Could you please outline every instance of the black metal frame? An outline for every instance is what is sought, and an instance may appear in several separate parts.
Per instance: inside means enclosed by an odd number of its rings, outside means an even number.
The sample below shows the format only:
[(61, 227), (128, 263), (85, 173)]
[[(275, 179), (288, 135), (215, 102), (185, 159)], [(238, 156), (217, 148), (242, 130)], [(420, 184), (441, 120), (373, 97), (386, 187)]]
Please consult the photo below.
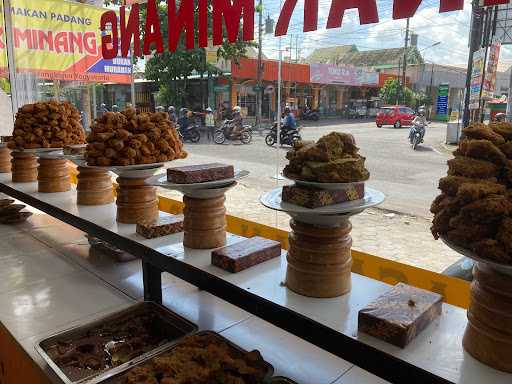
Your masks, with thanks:
[(88, 221), (4, 184), (0, 182), (0, 192), (7, 194), (76, 228), (111, 244), (142, 259), (145, 299), (162, 303), (161, 273), (167, 272), (244, 310), (278, 327), (392, 383), (443, 384), (451, 382), (434, 374), (350, 337), (294, 311), (258, 296), (209, 273), (152, 249), (138, 242), (112, 232), (92, 222)]

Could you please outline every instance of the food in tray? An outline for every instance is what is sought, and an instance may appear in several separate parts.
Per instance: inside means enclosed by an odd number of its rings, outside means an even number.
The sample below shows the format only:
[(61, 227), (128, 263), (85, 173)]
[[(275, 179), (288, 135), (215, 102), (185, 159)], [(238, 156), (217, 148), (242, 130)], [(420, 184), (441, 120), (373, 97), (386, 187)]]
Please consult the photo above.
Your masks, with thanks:
[(148, 222), (138, 222), (136, 228), (136, 232), (142, 236), (147, 239), (151, 239), (165, 236), (181, 232), (183, 232), (183, 222), (184, 218), (183, 215), (160, 215), (156, 220)]
[(305, 187), (294, 185), (288, 186), (284, 186), (282, 192), (282, 201), (288, 203), (293, 204), (312, 209), (350, 201), (360, 200), (364, 197), (365, 189), (364, 183), (350, 185), (343, 189), (329, 190)]
[(236, 348), (224, 339), (213, 333), (208, 332), (187, 337), (168, 352), (162, 354), (131, 370), (113, 383), (126, 384), (139, 384), (143, 383), (166, 384), (206, 384), (215, 383), (262, 384), (268, 373), (269, 368), (258, 351), (244, 352)]
[(512, 264), (512, 244), (510, 240), (512, 217), (512, 150), (512, 123), (500, 123), (490, 125), (476, 124), (464, 129), (465, 139), (460, 142), (458, 149), (454, 152), (455, 158), (449, 161), (448, 175), (440, 180), (439, 187), (442, 193), (432, 203), (431, 210), (435, 216), (433, 221), (432, 232), (435, 238), (442, 237), (457, 245), (475, 252), (479, 256), (499, 263)]
[(87, 138), (88, 143), (86, 153), (87, 165), (92, 166), (123, 166), (149, 164), (166, 162), (187, 157), (187, 153), (183, 149), (183, 144), (180, 139), (174, 124), (168, 118), (168, 114), (163, 112), (155, 113), (145, 113), (137, 114), (135, 110), (131, 108), (121, 112), (108, 112), (96, 119), (91, 128), (92, 132)]
[(277, 257), (281, 256), (281, 243), (256, 236), (252, 238), (226, 246), (222, 248), (212, 251), (212, 264), (220, 268), (233, 273), (239, 272)]
[(116, 367), (153, 350), (158, 347), (184, 336), (185, 332), (172, 324), (173, 319), (169, 320), (164, 318), (158, 311), (149, 310), (144, 307), (140, 307), (133, 311), (129, 311), (111, 320), (92, 327), (76, 331), (70, 331), (55, 338), (43, 346), (44, 351), (71, 381), (77, 381), (84, 378), (99, 374), (111, 368)]
[(234, 178), (234, 168), (232, 165), (228, 165), (217, 163), (212, 163), (210, 164), (206, 164), (189, 166), (169, 168), (167, 172), (168, 181), (172, 183), (181, 184), (190, 184), (207, 182)]
[(85, 133), (80, 121), (80, 113), (70, 102), (64, 102), (50, 101), (24, 105), (17, 113), (14, 127), (13, 136), (8, 145), (12, 149), (61, 148), (68, 145), (79, 144), (85, 144)]
[(285, 176), (297, 180), (331, 183), (342, 183), (359, 182), (368, 180), (370, 175), (365, 166), (365, 158), (359, 154), (359, 148), (355, 145), (355, 141), (352, 135), (343, 133), (333, 132), (319, 139), (317, 142), (301, 141), (296, 142), (293, 149), (287, 153), (287, 157), (289, 164), (285, 167), (284, 172)]
[(437, 294), (400, 283), (363, 309), (359, 311), (358, 322), (358, 328), (360, 332), (363, 332), (390, 343), (399, 347), (404, 348), (433, 321), (441, 315), (442, 307), (442, 296)]

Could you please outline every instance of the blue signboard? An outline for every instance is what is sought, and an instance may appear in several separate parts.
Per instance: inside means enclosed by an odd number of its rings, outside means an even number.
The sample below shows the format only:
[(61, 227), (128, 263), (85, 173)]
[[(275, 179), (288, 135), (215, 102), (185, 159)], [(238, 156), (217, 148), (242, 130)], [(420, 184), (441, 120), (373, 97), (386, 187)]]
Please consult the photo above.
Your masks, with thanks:
[(439, 116), (447, 116), (448, 114), (449, 89), (449, 85), (447, 84), (440, 84), (438, 89), (437, 106), (436, 115)]

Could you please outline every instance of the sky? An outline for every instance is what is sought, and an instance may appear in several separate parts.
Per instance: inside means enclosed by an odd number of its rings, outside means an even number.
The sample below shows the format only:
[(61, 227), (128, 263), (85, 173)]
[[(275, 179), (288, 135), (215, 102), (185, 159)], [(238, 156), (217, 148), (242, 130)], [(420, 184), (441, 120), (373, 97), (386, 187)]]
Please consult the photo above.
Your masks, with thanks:
[[(392, 20), (393, 0), (377, 0), (380, 20), (378, 24), (359, 25), (358, 10), (349, 10), (345, 14), (341, 28), (327, 30), (325, 27), (330, 8), (331, 0), (319, 0), (319, 31), (303, 33), (303, 1), (299, 0), (291, 21), (288, 36), (282, 38), (282, 48), (290, 47), (290, 35), (293, 35), (293, 58), (295, 58), (297, 35), (302, 57), (306, 57), (316, 48), (326, 47), (339, 45), (354, 44), (361, 50), (404, 47), (406, 20)], [(471, 0), (465, 0), (465, 7), (463, 11), (439, 13), (439, 0), (423, 0), (415, 16), (410, 19), (411, 31), (419, 35), (419, 40), (418, 44), (426, 62), (449, 65), (458, 65), (467, 63), (469, 50), (468, 43), (471, 18)], [(270, 58), (278, 58), (279, 38), (266, 34), (263, 41), (264, 53)], [(269, 14), (277, 23), (280, 7), (280, 0), (263, 0), (265, 19)], [(501, 59), (512, 60), (512, 45), (503, 46)], [(434, 47), (430, 47), (437, 42), (442, 43)], [(289, 52), (282, 55), (288, 56)]]

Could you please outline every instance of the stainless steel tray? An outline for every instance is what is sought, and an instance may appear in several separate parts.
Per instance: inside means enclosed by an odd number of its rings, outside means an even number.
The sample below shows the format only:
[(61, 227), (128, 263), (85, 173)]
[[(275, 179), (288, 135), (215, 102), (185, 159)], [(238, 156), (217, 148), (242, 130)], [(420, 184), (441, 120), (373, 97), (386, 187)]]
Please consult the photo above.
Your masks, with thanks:
[[(167, 350), (171, 347), (183, 337), (195, 333), (199, 327), (178, 315), (159, 305), (151, 302), (143, 302), (85, 325), (79, 326), (47, 337), (36, 344), (36, 350), (62, 381), (64, 384), (95, 384), (115, 375), (120, 372), (124, 372), (132, 366), (163, 350)], [(70, 379), (66, 373), (54, 362), (47, 352), (50, 347), (61, 341), (72, 339), (73, 336), (80, 337), (86, 335), (90, 332), (107, 324), (115, 324), (122, 320), (128, 316), (152, 312), (157, 314), (168, 327), (169, 333), (178, 334), (175, 338), (121, 365), (95, 372), (89, 376), (74, 380)]]
[[(124, 376), (128, 373), (129, 369), (125, 369), (124, 371), (117, 374), (99, 383), (103, 384), (124, 384)], [(233, 348), (242, 353), (246, 353), (248, 352), (230, 341), (219, 334), (209, 331), (203, 331), (196, 334), (197, 335), (202, 335), (213, 334), (221, 340), (225, 342)], [(158, 356), (171, 351), (176, 347), (178, 343), (174, 345), (169, 347), (166, 350), (162, 350), (156, 353), (151, 356), (146, 357), (143, 361), (139, 361), (136, 365), (141, 365), (145, 363)], [(273, 366), (265, 361), (265, 365), (267, 370), (264, 380), (265, 384), (269, 382), (274, 372)]]

